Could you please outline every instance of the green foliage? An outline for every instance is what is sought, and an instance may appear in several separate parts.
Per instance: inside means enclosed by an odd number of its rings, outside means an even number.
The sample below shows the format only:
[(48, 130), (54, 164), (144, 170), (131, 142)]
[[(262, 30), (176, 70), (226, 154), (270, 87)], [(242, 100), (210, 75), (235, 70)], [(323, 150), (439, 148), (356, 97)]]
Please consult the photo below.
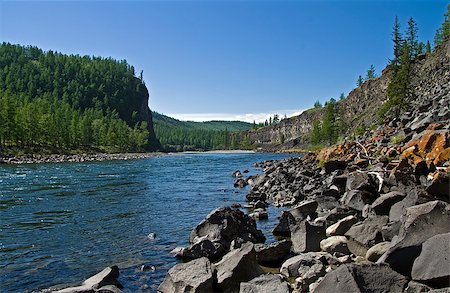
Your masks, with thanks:
[(2, 126), (7, 124), (7, 132), (3, 131), (2, 141), (3, 145), (36, 146), (63, 146), (70, 149), (78, 147), (103, 147), (119, 151), (143, 150), (143, 140), (146, 140), (145, 145), (158, 145), (155, 139), (147, 132), (152, 129), (146, 125), (145, 118), (137, 114), (148, 94), (142, 79), (136, 78), (133, 66), (128, 65), (125, 60), (119, 61), (107, 58), (60, 54), (52, 51), (44, 52), (36, 47), (13, 45), (4, 42), (0, 47), (0, 88), (2, 101), (9, 110), (13, 102), (15, 109), (3, 116)]
[(426, 54), (430, 54), (431, 52), (431, 46), (429, 40), (428, 40), (426, 45), (426, 49), (425, 50)]
[(345, 99), (345, 94), (343, 93), (341, 93), (339, 99), (341, 101)]
[(391, 142), (394, 144), (398, 144), (404, 141), (405, 137), (405, 135), (400, 133), (400, 134), (395, 135), (391, 138)]
[[(417, 57), (418, 53), (419, 55), (419, 51), (418, 32), (417, 25), (413, 18), (411, 17), (408, 22), (408, 25), (406, 33), (406, 40), (407, 44), (409, 47), (409, 59), (412, 60)], [(403, 47), (402, 49), (402, 55), (403, 53)]]
[(318, 109), (316, 108), (322, 108), (322, 105), (318, 99), (314, 104), (314, 108)]
[(447, 11), (444, 15), (444, 21), (439, 29), (437, 29), (434, 39), (434, 45), (435, 47), (441, 45), (444, 41), (444, 39), (450, 37), (450, 4), (449, 3), (447, 7)]
[(395, 112), (393, 114), (398, 115), (402, 109), (406, 107), (408, 98), (412, 96), (413, 92), (410, 83), (410, 70), (411, 62), (410, 57), (411, 55), (409, 51), (410, 47), (409, 47), (407, 42), (405, 40), (402, 50), (402, 55), (400, 61), (400, 65), (394, 67), (394, 71), (393, 76), (388, 86), (387, 90), (388, 100), (381, 108), (379, 112), (380, 117), (384, 117), (389, 110), (393, 108)]
[(394, 65), (398, 65), (400, 60), (402, 43), (403, 43), (403, 38), (400, 29), (400, 25), (397, 15), (395, 18), (392, 35), (392, 40), (394, 44), (393, 49), (394, 57), (389, 64)]
[(357, 86), (360, 87), (363, 83), (364, 81), (361, 75), (360, 74), (357, 80)]
[(325, 115), (323, 121), (314, 120), (312, 124), (312, 128), (310, 134), (310, 140), (314, 145), (318, 145), (323, 142), (325, 143), (332, 144), (336, 143), (339, 133), (340, 129), (339, 124), (340, 124), (338, 114), (337, 116), (336, 101), (333, 99), (329, 99), (331, 100), (325, 103)]
[(30, 100), (27, 95), (18, 96), (7, 92), (0, 91), (0, 122), (2, 126), (0, 130), (0, 145), (8, 148), (15, 147), (28, 148), (32, 147), (69, 149), (90, 148), (95, 148), (105, 151), (143, 151), (148, 142), (149, 135), (146, 122), (139, 122), (132, 128), (127, 125), (125, 121), (119, 118), (117, 112), (111, 111), (106, 116), (98, 109), (89, 108), (82, 112), (74, 109), (67, 102), (49, 98), (48, 93)]
[(366, 78), (366, 80), (370, 80), (375, 78), (377, 77), (374, 65), (372, 64), (367, 71)]
[(226, 149), (239, 149), (244, 147), (248, 148), (250, 144), (247, 139), (242, 140), (236, 135), (234, 135), (235, 132), (249, 130), (253, 124), (237, 121), (214, 121), (202, 122), (182, 121), (154, 112), (153, 113), (153, 120), (156, 136), (165, 150), (172, 151), (203, 150)]

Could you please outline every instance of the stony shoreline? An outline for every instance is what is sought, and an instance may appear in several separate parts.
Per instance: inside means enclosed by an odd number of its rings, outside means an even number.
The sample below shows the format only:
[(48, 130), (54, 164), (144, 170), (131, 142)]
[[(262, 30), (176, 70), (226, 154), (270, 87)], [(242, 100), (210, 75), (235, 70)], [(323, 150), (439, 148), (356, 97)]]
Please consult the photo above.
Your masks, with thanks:
[(12, 156), (0, 156), (0, 165), (5, 164), (14, 165), (27, 164), (50, 163), (77, 162), (109, 161), (110, 160), (128, 160), (149, 158), (167, 155), (166, 153), (156, 152), (150, 153), (118, 153), (110, 154), (106, 153), (82, 154), (62, 154), (40, 155), (28, 154), (30, 155)]

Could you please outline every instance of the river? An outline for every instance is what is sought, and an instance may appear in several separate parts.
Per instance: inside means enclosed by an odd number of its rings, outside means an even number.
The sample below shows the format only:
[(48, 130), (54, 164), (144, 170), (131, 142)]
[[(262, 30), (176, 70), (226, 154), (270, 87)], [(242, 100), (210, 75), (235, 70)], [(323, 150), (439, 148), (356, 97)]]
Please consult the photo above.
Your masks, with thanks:
[[(282, 159), (288, 155), (264, 153), (199, 153), (173, 155), (139, 160), (77, 163), (40, 164), (9, 166), (0, 164), (0, 292), (29, 292), (60, 284), (75, 285), (109, 265), (118, 265), (121, 273), (119, 280), (125, 286), (125, 292), (155, 292), (167, 272), (177, 261), (168, 254), (173, 248), (187, 244), (190, 231), (213, 209), (236, 202), (243, 203), (248, 189), (237, 189), (233, 187), (234, 179), (231, 175), (234, 170), (249, 170), (248, 176), (262, 172), (251, 166), (256, 162), (271, 159)], [(269, 220), (258, 222), (258, 227), (264, 231), (268, 241), (273, 240), (270, 232), (280, 211), (270, 207)], [(143, 264), (155, 266), (155, 272), (143, 272), (139, 269)], [(156, 233), (156, 239), (152, 240), (146, 236), (150, 233)]]

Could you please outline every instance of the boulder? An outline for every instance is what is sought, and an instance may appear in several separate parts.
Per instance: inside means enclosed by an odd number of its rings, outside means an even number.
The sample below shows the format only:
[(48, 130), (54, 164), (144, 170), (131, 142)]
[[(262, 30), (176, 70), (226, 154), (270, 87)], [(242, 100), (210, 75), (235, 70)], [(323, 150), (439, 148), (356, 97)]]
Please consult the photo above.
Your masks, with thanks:
[[(450, 182), (449, 175), (450, 171), (448, 167), (446, 171), (447, 172), (444, 172), (438, 171), (433, 174), (430, 174), (430, 180), (425, 184), (427, 184), (426, 191), (432, 195), (438, 197), (442, 197), (447, 199), (448, 201), (450, 186)], [(450, 153), (450, 150), (447, 152)]]
[(295, 225), (296, 221), (295, 219), (290, 212), (286, 211), (283, 211), (280, 217), (279, 223), (278, 223), (272, 231), (273, 235), (277, 236), (290, 237), (291, 235), (290, 227), (291, 225)]
[(403, 220), (403, 224), (400, 229), (399, 235), (392, 241), (391, 246), (388, 250), (378, 261), (387, 263), (396, 271), (404, 275), (409, 276), (411, 272), (414, 260), (419, 256), (423, 242), (436, 235), (450, 232), (450, 225), (447, 223), (450, 216), (450, 204), (440, 201), (434, 201), (410, 207), (406, 209), (406, 214)]
[(294, 217), (297, 221), (300, 221), (305, 219), (309, 216), (312, 218), (316, 217), (316, 210), (318, 206), (317, 202), (313, 200), (308, 200), (302, 202), (297, 206), (293, 208), (289, 211)]
[(172, 250), (171, 254), (186, 261), (195, 259), (203, 257), (207, 257), (209, 259), (213, 261), (219, 259), (225, 252), (225, 250), (221, 244), (217, 242), (213, 242), (206, 238), (200, 240), (196, 243), (192, 244), (185, 248), (179, 248)]
[(325, 293), (348, 292), (356, 293), (375, 292), (379, 292), (402, 293), (408, 282), (408, 280), (403, 276), (394, 271), (385, 264), (343, 264), (336, 269), (326, 274), (314, 291), (314, 293)]
[(242, 177), (242, 172), (241, 174), (240, 170), (237, 170), (233, 172), (232, 175), (232, 176), (237, 178)]
[(229, 249), (232, 240), (237, 238), (256, 243), (261, 243), (265, 241), (265, 238), (262, 232), (256, 228), (256, 223), (253, 219), (239, 210), (228, 207), (222, 207), (224, 208), (219, 208), (213, 211), (192, 231), (189, 239), (192, 244), (196, 242), (203, 237), (215, 243), (220, 243), (225, 250)]
[(418, 283), (420, 282), (410, 281), (404, 291), (404, 293), (420, 293), (429, 292), (432, 288), (424, 284)]
[(241, 178), (238, 178), (234, 183), (234, 187), (238, 188), (242, 188), (248, 185), (247, 181)]
[(247, 242), (242, 245), (241, 248), (233, 250), (224, 256), (221, 261), (215, 264), (217, 287), (224, 292), (234, 292), (239, 290), (239, 284), (242, 282), (246, 282), (264, 273), (263, 272), (256, 259), (256, 252), (252, 243)]
[(191, 261), (187, 263), (181, 263), (176, 265), (169, 270), (164, 280), (157, 289), (157, 291), (162, 293), (185, 292), (213, 292), (213, 270), (210, 262), (207, 258), (203, 257)]
[(325, 239), (320, 242), (320, 247), (322, 250), (332, 254), (336, 252), (344, 254), (350, 254), (347, 243), (348, 242), (346, 237), (344, 236), (332, 236)]
[(381, 233), (382, 227), (388, 223), (388, 216), (374, 216), (366, 219), (362, 222), (356, 224), (351, 227), (344, 235), (364, 246), (369, 247), (383, 241), (382, 235)]
[(99, 292), (99, 289), (103, 288), (105, 292), (120, 292), (123, 287), (118, 280), (119, 274), (119, 270), (117, 266), (112, 266), (104, 269), (100, 272), (84, 281), (81, 286), (66, 288), (61, 290), (53, 291), (51, 292), (60, 293), (95, 292)]
[(366, 256), (365, 258), (370, 261), (372, 262), (376, 262), (389, 248), (391, 243), (389, 242), (382, 242), (373, 246), (367, 251)]
[(268, 198), (267, 197), (265, 193), (261, 193), (257, 191), (253, 191), (252, 189), (246, 196), (246, 200), (249, 202), (264, 201)]
[(305, 220), (295, 225), (290, 227), (291, 231), (292, 251), (295, 253), (300, 253), (314, 251), (320, 251), (320, 241), (326, 238), (325, 231), (325, 226), (321, 225), (312, 225), (309, 221)]
[(287, 293), (291, 292), (289, 285), (280, 275), (270, 274), (265, 274), (257, 277), (247, 282), (241, 282), (240, 287), (239, 293)]
[(419, 256), (414, 261), (411, 274), (413, 280), (432, 285), (434, 287), (450, 287), (450, 233), (445, 233), (434, 236), (424, 242)]
[(375, 199), (375, 195), (365, 190), (352, 190), (345, 192), (345, 193), (340, 200), (342, 204), (349, 207), (359, 211), (362, 211), (365, 205), (367, 204), (371, 204)]
[(334, 171), (339, 170), (345, 170), (345, 169), (347, 166), (347, 162), (342, 160), (330, 160), (325, 162), (324, 163), (323, 167), (324, 169), (326, 174), (330, 174)]
[(257, 260), (259, 264), (272, 266), (274, 265), (278, 265), (283, 262), (286, 257), (289, 253), (292, 245), (291, 241), (285, 239), (283, 240), (268, 244), (255, 244), (255, 248)]
[(366, 191), (370, 193), (376, 193), (378, 188), (377, 184), (374, 182), (372, 178), (368, 173), (359, 171), (355, 171), (348, 174), (346, 184), (346, 190), (348, 191), (355, 190)]
[(254, 205), (255, 210), (256, 209), (260, 208), (265, 209), (267, 205), (267, 203), (263, 201), (259, 201), (261, 200), (257, 201)]
[(402, 200), (405, 196), (405, 194), (395, 191), (393, 191), (386, 194), (383, 194), (374, 201), (371, 206), (372, 210), (378, 215), (389, 215), (390, 210), (392, 206), (393, 205), (398, 202)]
[(254, 212), (249, 214), (249, 218), (250, 217), (256, 220), (266, 220), (268, 219), (268, 215), (267, 211), (263, 210), (258, 210), (260, 211), (254, 211)]
[(326, 272), (325, 269), (324, 263), (321, 261), (322, 257), (314, 253), (306, 253), (290, 258), (283, 263), (280, 269), (281, 274), (289, 278), (294, 277), (302, 277), (304, 283), (308, 285), (316, 281), (320, 277), (324, 276)]
[(352, 226), (358, 222), (358, 220), (355, 216), (351, 215), (340, 220), (336, 223), (330, 226), (326, 229), (326, 234), (327, 236), (331, 236), (344, 235), (351, 227)]
[(419, 199), (419, 194), (423, 191), (416, 189), (411, 189), (413, 190), (408, 190), (407, 193), (406, 197), (391, 206), (389, 214), (389, 220), (393, 222), (400, 221), (402, 217), (406, 214), (406, 209), (417, 204)]

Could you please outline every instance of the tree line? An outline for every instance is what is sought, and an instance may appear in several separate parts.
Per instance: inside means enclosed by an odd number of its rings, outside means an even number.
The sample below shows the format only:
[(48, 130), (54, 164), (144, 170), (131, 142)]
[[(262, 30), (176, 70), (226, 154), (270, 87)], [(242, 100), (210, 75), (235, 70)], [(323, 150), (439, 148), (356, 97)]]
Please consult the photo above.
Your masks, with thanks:
[(114, 151), (137, 151), (144, 150), (157, 143), (156, 139), (148, 134), (151, 127), (139, 113), (142, 102), (147, 100), (148, 94), (141, 73), (139, 78), (135, 76), (134, 68), (124, 60), (119, 61), (109, 58), (72, 55), (66, 55), (51, 51), (45, 52), (36, 47), (15, 45), (3, 42), (0, 46), (0, 113), (0, 142), (3, 147), (41, 147), (63, 147), (69, 149), (82, 148), (97, 148)]

